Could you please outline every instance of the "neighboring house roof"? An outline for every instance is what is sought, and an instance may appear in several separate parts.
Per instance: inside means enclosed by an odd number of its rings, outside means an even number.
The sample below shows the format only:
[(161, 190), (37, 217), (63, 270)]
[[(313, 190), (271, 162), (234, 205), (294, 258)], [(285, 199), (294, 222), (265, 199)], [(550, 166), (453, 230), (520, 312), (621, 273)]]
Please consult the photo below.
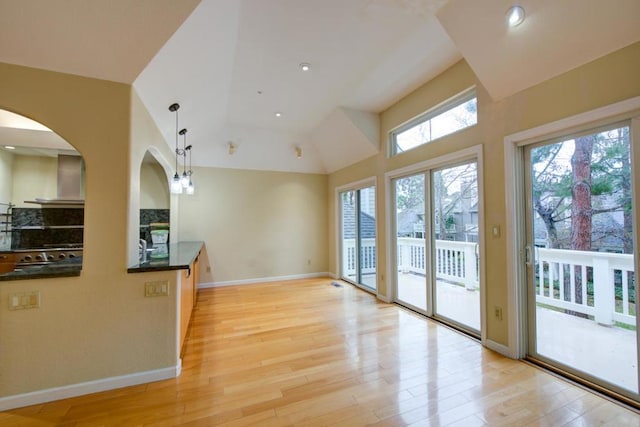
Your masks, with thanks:
[[(360, 222), (361, 238), (376, 238), (376, 222), (374, 217), (363, 212), (360, 212), (359, 220)], [(343, 210), (343, 239), (351, 239), (355, 238), (355, 216), (354, 209)]]
[(423, 219), (424, 215), (424, 203), (419, 205), (411, 208), (406, 209), (401, 212), (397, 213), (396, 221), (397, 233), (402, 234), (412, 233), (416, 231), (414, 225), (417, 224), (422, 224), (422, 231), (424, 231), (424, 223)]

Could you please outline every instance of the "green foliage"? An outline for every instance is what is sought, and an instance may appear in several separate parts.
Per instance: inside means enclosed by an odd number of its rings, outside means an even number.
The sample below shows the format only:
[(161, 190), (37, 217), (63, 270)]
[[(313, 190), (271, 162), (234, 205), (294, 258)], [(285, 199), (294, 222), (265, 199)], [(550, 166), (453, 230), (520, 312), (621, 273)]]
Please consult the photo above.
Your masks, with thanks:
[(445, 221), (445, 225), (447, 228), (451, 228), (454, 224), (455, 226), (455, 220), (453, 216), (450, 215), (446, 217)]

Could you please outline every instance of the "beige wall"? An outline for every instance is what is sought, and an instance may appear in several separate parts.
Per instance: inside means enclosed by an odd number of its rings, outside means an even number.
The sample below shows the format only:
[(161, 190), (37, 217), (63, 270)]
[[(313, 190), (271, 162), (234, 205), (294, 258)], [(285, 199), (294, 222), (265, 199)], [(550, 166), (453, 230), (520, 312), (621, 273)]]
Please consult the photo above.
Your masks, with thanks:
[(18, 207), (38, 208), (39, 206), (31, 204), (26, 204), (23, 202), (40, 198), (57, 198), (57, 159), (54, 157), (15, 155), (12, 180), (13, 182), (12, 190), (13, 198), (12, 202)]
[[(13, 181), (12, 176), (13, 170), (14, 154), (4, 150), (5, 149), (0, 149), (0, 203), (8, 203), (12, 202), (12, 185)], [(2, 207), (0, 205), (0, 210), (4, 211)]]
[[(164, 171), (165, 175), (165, 187), (169, 177), (173, 175), (172, 164), (175, 159), (173, 151), (169, 148), (155, 123), (136, 92), (131, 90), (131, 141), (129, 149), (130, 153), (128, 224), (128, 264), (135, 264), (138, 260), (139, 220), (139, 211), (142, 205), (147, 203), (145, 200), (147, 196), (141, 190), (147, 183), (143, 162), (144, 157), (150, 154)], [(167, 195), (166, 189), (164, 195), (160, 195), (160, 169), (156, 169), (154, 179), (158, 192), (157, 197), (162, 198), (171, 212), (170, 216), (171, 230), (170, 238), (173, 243), (179, 241), (176, 224), (178, 223), (177, 208), (180, 196), (174, 195)]]
[[(88, 381), (175, 366), (177, 362), (176, 339), (176, 303), (172, 298), (144, 298), (144, 281), (169, 279), (174, 296), (176, 273), (127, 274), (128, 214), (132, 169), (139, 169), (142, 156), (150, 143), (137, 141), (132, 133), (132, 89), (126, 85), (0, 63), (0, 108), (20, 114), (40, 122), (60, 135), (82, 154), (86, 165), (85, 187), (86, 191), (84, 253), (83, 271), (80, 277), (0, 282), (0, 398), (13, 395)], [(7, 310), (9, 294), (27, 291), (40, 291), (42, 304), (39, 309), (12, 311)], [(139, 161), (133, 167), (131, 147), (142, 146)]]
[(170, 195), (166, 173), (160, 164), (156, 162), (143, 162), (141, 166), (140, 175), (140, 209), (170, 209)]
[(193, 175), (197, 193), (193, 196), (182, 196), (180, 203), (180, 235), (183, 240), (205, 240), (212, 273), (204, 271), (201, 280), (205, 282), (222, 282), (323, 272), (328, 270), (327, 251), (327, 177), (323, 175), (210, 168), (196, 168)]
[[(479, 125), (389, 159), (382, 153), (330, 175), (329, 180), (329, 230), (335, 230), (335, 187), (373, 176), (378, 178), (377, 194), (379, 219), (378, 227), (379, 251), (378, 266), (380, 291), (384, 296), (389, 292), (386, 267), (386, 233), (384, 173), (390, 171), (478, 144), (483, 144), (484, 172), (485, 231), (495, 224), (505, 230), (504, 153), (504, 137), (509, 134), (640, 95), (640, 42), (498, 102), (492, 100), (477, 80), (468, 65), (462, 61), (395, 104), (381, 114), (381, 146), (385, 148), (388, 132), (393, 128), (472, 85), (477, 85)], [(499, 306), (504, 308), (503, 321), (487, 315), (487, 338), (500, 344), (508, 345), (508, 286), (505, 267), (506, 255), (505, 234), (498, 238), (486, 237), (484, 246), (486, 261), (485, 275), (487, 307)], [(335, 233), (331, 232), (329, 241), (330, 271), (337, 274)]]

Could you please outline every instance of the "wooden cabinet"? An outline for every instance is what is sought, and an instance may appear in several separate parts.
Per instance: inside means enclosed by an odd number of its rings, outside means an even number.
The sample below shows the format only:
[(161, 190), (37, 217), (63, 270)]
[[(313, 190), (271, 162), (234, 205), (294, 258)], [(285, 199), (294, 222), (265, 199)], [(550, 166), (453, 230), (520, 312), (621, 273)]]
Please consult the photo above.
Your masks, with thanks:
[(183, 352), (184, 343), (188, 329), (192, 312), (196, 302), (197, 294), (197, 288), (199, 281), (199, 254), (187, 270), (181, 270), (180, 281), (179, 285), (180, 293), (180, 351)]
[(3, 253), (5, 254), (0, 254), (0, 274), (6, 273), (14, 271), (15, 263), (15, 254), (11, 253)]

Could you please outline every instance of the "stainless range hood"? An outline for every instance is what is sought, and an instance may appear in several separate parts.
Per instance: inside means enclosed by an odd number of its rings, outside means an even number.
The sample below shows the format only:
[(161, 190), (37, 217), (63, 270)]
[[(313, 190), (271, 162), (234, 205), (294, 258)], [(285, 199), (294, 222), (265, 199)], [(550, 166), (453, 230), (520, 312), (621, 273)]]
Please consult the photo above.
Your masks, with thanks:
[(55, 199), (47, 198), (37, 198), (32, 201), (25, 201), (25, 203), (38, 204), (45, 206), (53, 206), (57, 207), (66, 206), (71, 206), (76, 207), (84, 205), (84, 178), (83, 180), (84, 168), (82, 156), (65, 155), (59, 154), (57, 158), (58, 162), (57, 173), (57, 196)]

